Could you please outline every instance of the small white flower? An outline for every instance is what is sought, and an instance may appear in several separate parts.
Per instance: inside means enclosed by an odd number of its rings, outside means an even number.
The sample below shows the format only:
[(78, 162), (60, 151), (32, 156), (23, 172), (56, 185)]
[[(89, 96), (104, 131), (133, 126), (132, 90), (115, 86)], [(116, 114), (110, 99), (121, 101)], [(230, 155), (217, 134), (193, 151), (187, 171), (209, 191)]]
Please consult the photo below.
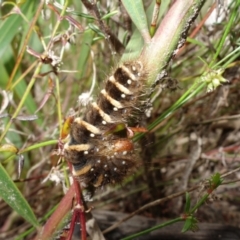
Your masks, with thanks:
[(60, 182), (64, 181), (64, 177), (63, 173), (60, 172), (60, 171), (53, 167), (48, 175), (48, 176), (41, 182), (44, 183), (49, 180), (55, 182), (57, 186)]
[(64, 174), (57, 169), (58, 168), (52, 167), (52, 168), (49, 174), (48, 175), (42, 182), (43, 183), (47, 182), (49, 180), (56, 183), (57, 186), (60, 182), (62, 184), (63, 192), (66, 193), (68, 189), (67, 188), (65, 182), (65, 178)]
[(56, 66), (60, 64), (61, 62), (61, 58), (60, 57), (55, 55), (53, 51), (49, 50), (48, 55), (49, 58), (52, 59), (51, 65), (55, 67)]

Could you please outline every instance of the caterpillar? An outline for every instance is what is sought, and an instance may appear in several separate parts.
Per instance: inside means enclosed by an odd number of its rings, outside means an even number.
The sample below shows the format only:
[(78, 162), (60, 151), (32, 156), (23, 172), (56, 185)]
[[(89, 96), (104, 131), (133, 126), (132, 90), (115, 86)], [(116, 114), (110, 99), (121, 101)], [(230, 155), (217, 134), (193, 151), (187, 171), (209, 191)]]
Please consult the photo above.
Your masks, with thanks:
[(105, 85), (96, 101), (89, 104), (82, 118), (78, 117), (74, 119), (70, 129), (70, 139), (64, 146), (64, 156), (73, 166), (73, 176), (78, 178), (80, 181), (88, 186), (100, 187), (109, 184), (121, 183), (125, 177), (132, 172), (137, 165), (137, 159), (134, 148), (134, 144), (131, 139), (127, 137), (127, 132), (124, 128), (120, 131), (113, 130), (119, 125), (124, 124), (127, 126), (136, 124), (138, 116), (141, 116), (144, 107), (144, 95), (146, 94), (145, 83), (148, 74), (144, 69), (144, 64), (139, 59), (138, 61), (126, 62), (118, 66), (107, 79)]

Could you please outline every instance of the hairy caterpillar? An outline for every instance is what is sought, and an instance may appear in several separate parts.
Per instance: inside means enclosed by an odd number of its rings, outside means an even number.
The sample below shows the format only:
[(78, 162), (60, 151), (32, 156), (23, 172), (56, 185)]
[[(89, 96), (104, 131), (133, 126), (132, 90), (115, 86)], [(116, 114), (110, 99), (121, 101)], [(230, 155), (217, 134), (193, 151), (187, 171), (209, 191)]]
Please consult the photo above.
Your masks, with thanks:
[(96, 102), (91, 103), (82, 118), (76, 118), (71, 125), (70, 136), (70, 141), (64, 145), (64, 153), (65, 157), (73, 166), (73, 175), (79, 178), (79, 180), (87, 185), (92, 185), (95, 187), (99, 187), (109, 183), (112, 184), (121, 182), (125, 176), (131, 172), (137, 164), (137, 160), (134, 151), (134, 143), (127, 137), (126, 128), (121, 131), (111, 132), (118, 124), (134, 124), (136, 115), (140, 116), (143, 109), (144, 101), (143, 97), (146, 91), (144, 84), (147, 78), (147, 73), (144, 69), (144, 64), (140, 61), (126, 62), (116, 68), (112, 75), (106, 80), (105, 88), (100, 91), (100, 94)]

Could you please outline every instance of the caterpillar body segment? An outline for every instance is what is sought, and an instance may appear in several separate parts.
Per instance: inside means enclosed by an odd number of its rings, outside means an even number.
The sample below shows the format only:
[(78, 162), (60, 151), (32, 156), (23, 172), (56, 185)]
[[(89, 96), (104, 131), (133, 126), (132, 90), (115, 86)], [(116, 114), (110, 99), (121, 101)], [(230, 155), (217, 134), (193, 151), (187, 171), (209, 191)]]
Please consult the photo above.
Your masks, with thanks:
[(144, 70), (142, 61), (126, 62), (117, 67), (113, 73), (106, 81), (105, 88), (101, 90), (98, 98), (96, 102), (90, 103), (83, 117), (84, 118), (76, 118), (71, 125), (70, 136), (70, 140), (64, 147), (65, 158), (73, 164), (73, 175), (87, 185), (91, 185), (95, 187), (100, 187), (107, 184), (121, 183), (126, 176), (133, 171), (137, 164), (137, 158), (134, 149), (134, 144), (131, 139), (127, 139), (127, 132), (123, 130), (118, 132), (108, 133), (110, 129), (119, 124), (123, 123), (127, 125), (136, 124), (135, 121), (142, 113), (145, 82), (147, 78), (147, 74)]

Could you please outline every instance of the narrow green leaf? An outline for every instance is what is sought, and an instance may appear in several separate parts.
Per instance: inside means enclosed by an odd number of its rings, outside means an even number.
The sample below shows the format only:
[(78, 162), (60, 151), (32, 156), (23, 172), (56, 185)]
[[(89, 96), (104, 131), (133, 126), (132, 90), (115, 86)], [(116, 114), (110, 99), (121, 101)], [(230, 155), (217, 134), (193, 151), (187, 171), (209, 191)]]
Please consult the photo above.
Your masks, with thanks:
[(90, 23), (88, 25), (90, 29), (96, 33), (104, 38), (105, 36), (103, 32), (102, 34), (102, 32), (99, 28), (99, 27), (94, 24)]
[(35, 227), (36, 227), (40, 226), (30, 206), (27, 202), (24, 197), (14, 183), (7, 173), (6, 171), (0, 163), (0, 197), (12, 208), (21, 216), (25, 219)]
[(110, 18), (119, 12), (116, 10), (111, 12), (110, 12), (105, 15), (100, 19), (104, 20)]
[[(37, 106), (33, 97), (32, 94), (28, 94), (25, 101), (25, 105), (29, 112), (31, 114), (35, 113), (36, 109), (37, 111)], [(17, 86), (17, 87), (14, 88), (14, 92), (15, 92), (19, 99), (21, 99), (27, 88), (27, 86), (26, 81), (22, 80)], [(16, 78), (20, 77), (21, 72), (20, 74), (19, 70), (16, 75)], [(36, 122), (41, 123), (41, 120), (39, 119), (36, 120), (38, 121)]]
[[(154, 128), (165, 119), (169, 116), (173, 114), (175, 111), (181, 107), (193, 97), (197, 95), (202, 90), (205, 85), (205, 83), (203, 83), (199, 84), (198, 81), (195, 81), (195, 82), (177, 101), (169, 108), (165, 111), (152, 123), (148, 126), (148, 130), (152, 130)], [(145, 133), (139, 133), (134, 137), (134, 141), (136, 141), (141, 138), (144, 134)]]
[(193, 222), (192, 218), (187, 218), (184, 224), (183, 228), (181, 232), (183, 232), (183, 233), (191, 229), (191, 227), (193, 223)]
[(80, 71), (79, 78), (82, 78), (84, 75), (87, 68), (87, 62), (90, 54), (92, 42), (93, 41), (94, 33), (91, 29), (84, 31), (82, 39), (82, 43), (79, 51), (80, 53), (78, 61), (77, 69), (81, 70)]
[[(24, 21), (22, 17), (20, 15), (16, 14), (9, 16), (6, 20), (2, 21), (2, 24), (0, 24), (0, 33), (1, 31), (0, 40), (0, 55), (1, 57), (4, 53), (6, 49), (11, 42), (14, 37), (19, 30), (20, 29), (21, 29), (23, 25), (22, 22)], [(34, 11), (32, 11), (35, 4), (36, 4), (35, 1), (26, 1), (22, 6), (21, 10), (22, 12), (30, 17), (34, 14)]]
[(227, 41), (229, 32), (231, 31), (232, 26), (234, 23), (234, 21), (239, 13), (239, 1), (235, 1), (235, 5), (233, 10), (229, 12), (230, 14), (229, 20), (226, 22), (225, 26), (225, 30), (222, 35), (216, 47), (214, 45), (214, 47), (216, 50), (215, 54), (212, 59), (211, 64), (210, 62), (209, 67), (212, 67), (214, 64), (216, 60), (219, 56), (219, 55), (223, 48), (224, 43)]
[[(0, 87), (5, 88), (7, 83), (7, 81), (9, 78), (6, 67), (2, 64), (0, 62), (0, 68), (1, 76), (0, 83)], [(32, 95), (29, 94), (27, 97), (25, 104), (26, 108), (28, 109), (29, 113), (33, 113), (36, 111), (37, 107), (37, 106)], [(26, 82), (23, 80), (16, 86), (18, 87), (14, 88), (14, 93), (21, 99), (23, 95), (26, 90), (27, 86)], [(20, 76), (20, 72), (18, 71), (16, 75), (16, 79), (17, 78)], [(40, 119), (37, 119), (37, 123), (41, 123)], [(14, 61), (12, 60), (8, 62), (10, 62), (14, 65)]]
[[(0, 62), (0, 73), (1, 71), (0, 86), (3, 90), (4, 89), (9, 77), (7, 71), (6, 67), (4, 66), (3, 62)], [(2, 58), (1, 61), (3, 61)]]
[(204, 48), (206, 48), (206, 44), (205, 46), (204, 43), (197, 39), (192, 38), (188, 37), (187, 40), (188, 43), (194, 44), (200, 46)]
[(74, 15), (85, 18), (90, 20), (94, 20), (95, 18), (92, 16), (88, 14), (77, 12), (73, 12), (70, 14)]
[(137, 237), (139, 237), (149, 233), (155, 230), (160, 229), (173, 224), (179, 222), (183, 221), (181, 217), (174, 219), (159, 225), (153, 227), (132, 235), (130, 236), (128, 236), (120, 240), (128, 240), (137, 239)]
[(131, 19), (134, 23), (141, 34), (145, 42), (145, 43), (149, 42), (151, 38), (149, 33), (148, 24), (148, 23), (142, 0), (122, 0), (122, 2), (129, 15)]
[[(124, 53), (121, 58), (121, 62), (128, 61), (138, 58), (144, 45), (144, 42), (140, 32), (139, 31), (136, 27), (133, 27), (133, 34), (130, 40), (127, 45)], [(155, 4), (155, 3), (153, 0), (152, 2), (149, 6), (146, 11), (147, 21), (149, 23), (151, 22), (152, 14)], [(161, 7), (161, 11), (162, 11), (161, 15), (163, 15), (167, 10), (166, 8), (170, 7), (169, 6), (169, 0), (165, 0)], [(162, 8), (163, 6), (163, 10)]]
[(221, 174), (217, 173), (213, 175), (211, 179), (212, 183), (214, 188), (216, 188), (220, 185), (222, 184), (223, 180), (220, 175)]
[(135, 59), (140, 56), (141, 50), (144, 44), (143, 39), (140, 34), (139, 31), (134, 31), (134, 33), (131, 38), (131, 39), (128, 44), (126, 48), (125, 52), (121, 59), (121, 62), (128, 61), (134, 59)]

